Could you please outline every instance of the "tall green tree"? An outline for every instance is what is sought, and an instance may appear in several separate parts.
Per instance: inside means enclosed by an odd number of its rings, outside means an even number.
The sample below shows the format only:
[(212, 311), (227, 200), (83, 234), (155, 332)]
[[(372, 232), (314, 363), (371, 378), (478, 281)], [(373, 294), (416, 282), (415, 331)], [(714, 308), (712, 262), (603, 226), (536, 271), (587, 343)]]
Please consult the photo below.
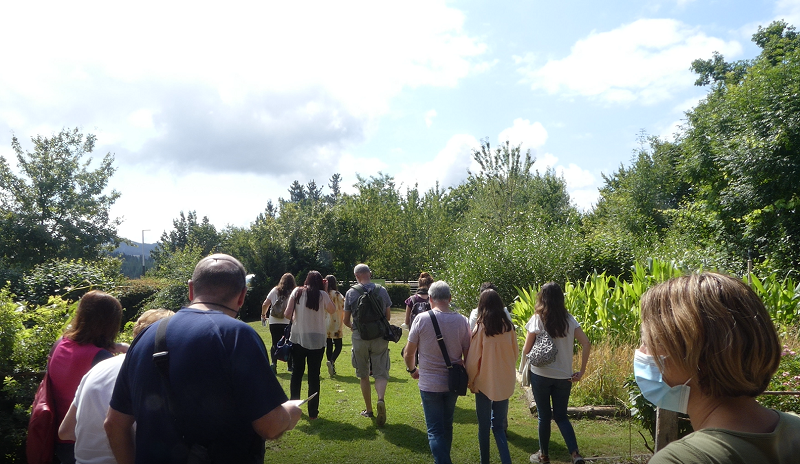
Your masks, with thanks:
[(156, 248), (150, 253), (155, 263), (155, 268), (159, 268), (170, 261), (170, 255), (190, 247), (201, 256), (205, 256), (218, 249), (220, 245), (222, 236), (210, 222), (207, 216), (198, 221), (197, 211), (189, 211), (186, 215), (181, 211), (178, 218), (173, 220), (173, 230), (163, 232)]
[(120, 218), (110, 218), (110, 208), (121, 194), (114, 190), (106, 191), (109, 180), (115, 171), (113, 154), (107, 153), (93, 169), (91, 155), (97, 139), (92, 133), (84, 135), (77, 129), (64, 130), (50, 137), (32, 137), (33, 151), (26, 151), (16, 136), (12, 138), (12, 147), (16, 155), (16, 173), (5, 158), (0, 157), (0, 251), (7, 265), (26, 269), (52, 258), (79, 259), (97, 259), (104, 251), (115, 248), (120, 240), (117, 234), (117, 227), (121, 222)]
[(760, 27), (752, 39), (762, 50), (759, 56), (750, 62), (742, 79), (715, 82), (706, 99), (688, 114), (687, 131), (684, 142), (683, 170), (696, 193), (694, 208), (717, 230), (720, 238), (728, 244), (729, 252), (743, 262), (749, 249), (775, 269), (786, 271), (800, 267), (800, 198), (796, 182), (800, 174), (800, 84), (800, 38), (794, 28), (783, 22), (775, 22), (764, 28)]

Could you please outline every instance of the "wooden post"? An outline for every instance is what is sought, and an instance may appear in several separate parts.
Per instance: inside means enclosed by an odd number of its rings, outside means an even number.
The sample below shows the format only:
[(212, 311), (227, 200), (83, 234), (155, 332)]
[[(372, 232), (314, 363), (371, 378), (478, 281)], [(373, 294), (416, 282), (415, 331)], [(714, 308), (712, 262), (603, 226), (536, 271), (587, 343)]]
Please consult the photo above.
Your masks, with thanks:
[(656, 429), (655, 450), (658, 451), (662, 449), (671, 442), (676, 440), (678, 436), (678, 413), (671, 411), (657, 408), (656, 413)]

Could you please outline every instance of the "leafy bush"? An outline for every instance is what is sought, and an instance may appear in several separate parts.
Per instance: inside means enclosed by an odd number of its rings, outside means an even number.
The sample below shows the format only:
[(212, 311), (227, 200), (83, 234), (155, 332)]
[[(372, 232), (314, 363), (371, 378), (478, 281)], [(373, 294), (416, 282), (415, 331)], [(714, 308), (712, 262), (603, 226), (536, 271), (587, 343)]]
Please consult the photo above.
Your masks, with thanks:
[(63, 331), (76, 306), (56, 297), (51, 297), (45, 306), (26, 308), (15, 303), (11, 294), (7, 288), (0, 290), (0, 372), (3, 381), (3, 386), (0, 392), (0, 462), (24, 462), (23, 447), (31, 406), (36, 389), (42, 377), (48, 354), (53, 344)]
[(23, 287), (20, 292), (19, 296), (29, 302), (40, 305), (46, 304), (50, 296), (59, 296), (65, 299), (75, 301), (88, 291), (95, 289), (111, 292), (121, 282), (122, 277), (119, 271), (120, 260), (113, 258), (107, 258), (91, 262), (80, 259), (73, 260), (63, 259), (52, 260), (36, 266), (23, 276)]
[(128, 280), (120, 284), (117, 288), (116, 295), (123, 307), (123, 323), (134, 320), (143, 312), (148, 309), (154, 309), (145, 303), (153, 299), (158, 292), (162, 290), (164, 283), (157, 279), (145, 278), (134, 280)]
[(387, 284), (386, 288), (392, 302), (392, 306), (397, 307), (405, 307), (405, 301), (410, 295), (410, 286), (407, 284)]
[[(800, 392), (800, 354), (784, 345), (780, 364), (768, 387), (768, 391), (787, 392)], [(759, 402), (765, 406), (778, 410), (788, 412), (800, 413), (800, 396), (794, 395), (763, 395), (758, 398)]]

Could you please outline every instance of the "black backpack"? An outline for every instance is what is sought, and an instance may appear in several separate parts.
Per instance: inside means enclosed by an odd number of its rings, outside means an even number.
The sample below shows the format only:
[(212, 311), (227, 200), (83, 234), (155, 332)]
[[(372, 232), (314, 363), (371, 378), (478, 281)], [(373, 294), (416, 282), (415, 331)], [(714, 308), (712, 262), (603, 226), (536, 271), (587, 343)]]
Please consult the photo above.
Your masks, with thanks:
[(421, 299), (423, 300), (417, 302), (412, 306), (411, 313), (411, 322), (420, 314), (424, 312), (429, 311), (431, 308), (429, 300), (425, 299)]
[(368, 292), (361, 284), (357, 284), (352, 287), (360, 294), (358, 298), (356, 308), (352, 315), (355, 328), (357, 329), (362, 340), (371, 340), (383, 337), (386, 331), (386, 323), (385, 308), (381, 307), (380, 299), (378, 293), (381, 286), (376, 284), (374, 289)]

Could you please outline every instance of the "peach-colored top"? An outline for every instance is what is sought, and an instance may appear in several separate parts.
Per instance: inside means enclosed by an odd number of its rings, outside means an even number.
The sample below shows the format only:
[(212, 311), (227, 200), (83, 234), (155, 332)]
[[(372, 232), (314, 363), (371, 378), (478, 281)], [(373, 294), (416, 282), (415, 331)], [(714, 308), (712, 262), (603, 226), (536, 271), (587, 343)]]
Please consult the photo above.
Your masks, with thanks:
[(495, 336), (485, 336), (483, 324), (478, 324), (473, 333), (466, 362), (466, 367), (469, 378), (469, 388), (474, 393), (480, 391), (492, 401), (502, 401), (511, 397), (515, 389), (517, 368), (516, 363), (519, 350), (515, 331), (511, 330)]

